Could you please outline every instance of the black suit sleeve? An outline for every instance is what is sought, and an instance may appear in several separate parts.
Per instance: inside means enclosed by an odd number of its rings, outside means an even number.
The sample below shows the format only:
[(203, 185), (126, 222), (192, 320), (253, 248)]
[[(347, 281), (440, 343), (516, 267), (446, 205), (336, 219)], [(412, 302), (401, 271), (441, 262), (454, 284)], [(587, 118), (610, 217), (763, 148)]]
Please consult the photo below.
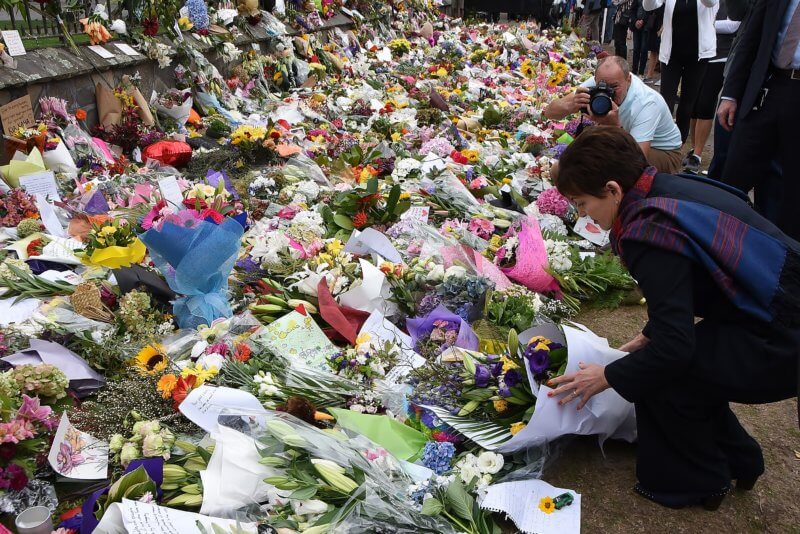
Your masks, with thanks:
[(777, 8), (772, 0), (758, 0), (753, 7), (743, 32), (738, 36), (735, 47), (731, 52), (730, 63), (722, 91), (722, 96), (736, 99), (740, 105), (745, 91), (752, 66), (756, 58), (762, 35), (766, 10), (769, 4), (773, 9)]
[(651, 341), (641, 349), (633, 352), (606, 366), (605, 376), (610, 386), (629, 402), (636, 402), (646, 396), (656, 394), (657, 389), (680, 378), (684, 375), (692, 360), (694, 351), (694, 311), (691, 260), (681, 255), (642, 244), (630, 243), (625, 246), (625, 261), (647, 300), (649, 320), (645, 331)]

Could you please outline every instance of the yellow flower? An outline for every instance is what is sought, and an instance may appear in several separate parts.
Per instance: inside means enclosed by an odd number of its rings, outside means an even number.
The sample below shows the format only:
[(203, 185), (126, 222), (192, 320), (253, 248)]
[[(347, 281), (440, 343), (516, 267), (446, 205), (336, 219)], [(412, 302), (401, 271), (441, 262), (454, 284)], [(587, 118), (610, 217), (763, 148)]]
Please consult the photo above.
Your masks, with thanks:
[(326, 245), (326, 250), (330, 253), (335, 256), (339, 254), (344, 247), (344, 245), (341, 240), (335, 239)]
[(171, 374), (166, 374), (159, 379), (157, 386), (157, 390), (161, 393), (163, 398), (167, 399), (171, 397), (172, 392), (177, 384), (178, 379), (175, 375), (170, 373)]
[(550, 514), (555, 510), (555, 506), (552, 498), (548, 496), (549, 497), (543, 497), (540, 501), (539, 505), (539, 509), (546, 514)]
[(168, 359), (164, 351), (164, 347), (159, 344), (152, 344), (145, 347), (139, 352), (133, 361), (132, 364), (141, 374), (154, 375), (164, 370), (168, 364)]
[(505, 373), (509, 371), (510, 370), (515, 369), (519, 367), (516, 363), (506, 356), (502, 356), (501, 361), (503, 365), (503, 372)]
[(113, 226), (106, 226), (100, 229), (100, 234), (104, 236), (109, 236), (115, 234), (117, 231), (117, 227)]
[(178, 23), (181, 30), (186, 31), (190, 30), (194, 27), (193, 26), (192, 22), (190, 21), (188, 17), (185, 16), (178, 19)]
[(441, 67), (436, 71), (436, 75), (439, 77), (444, 77), (448, 75), (448, 71), (442, 67)]
[(273, 76), (273, 80), (276, 81), (277, 81), (281, 80), (282, 76), (283, 76), (281, 71), (276, 71)]
[(364, 168), (361, 172), (359, 176), (359, 182), (362, 183), (368, 181), (372, 176), (368, 169)]
[(361, 332), (363, 333), (359, 334), (355, 341), (355, 346), (357, 347), (362, 344), (367, 343), (371, 340), (371, 336), (370, 334), (366, 332)]
[(411, 196), (412, 195), (408, 192), (405, 192), (401, 193), (399, 198), (400, 200), (409, 199)]
[(391, 138), (393, 142), (397, 142), (401, 140), (402, 136), (402, 134), (398, 132), (395, 132), (391, 134)]
[(501, 413), (505, 412), (508, 408), (508, 404), (506, 400), (503, 399), (493, 400), (493, 406), (496, 412)]
[(219, 371), (217, 367), (213, 366), (205, 370), (203, 365), (198, 365), (193, 368), (189, 367), (185, 368), (181, 371), (181, 375), (184, 379), (190, 376), (196, 376), (196, 386), (201, 386), (204, 382), (213, 378), (217, 375)]
[(511, 184), (512, 182), (512, 178), (508, 177), (504, 177), (502, 181), (503, 184)]
[(522, 422), (516, 422), (511, 425), (509, 430), (512, 435), (515, 435), (520, 431), (526, 426), (526, 424)]

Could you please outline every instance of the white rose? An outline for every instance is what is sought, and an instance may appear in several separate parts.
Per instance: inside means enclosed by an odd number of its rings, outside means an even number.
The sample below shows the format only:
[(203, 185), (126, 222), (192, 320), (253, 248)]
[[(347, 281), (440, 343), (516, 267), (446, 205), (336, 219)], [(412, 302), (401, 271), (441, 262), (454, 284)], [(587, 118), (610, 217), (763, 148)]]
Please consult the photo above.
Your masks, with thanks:
[(482, 474), (496, 474), (501, 470), (504, 464), (504, 459), (502, 455), (488, 451), (483, 451), (477, 458), (477, 465)]
[(430, 282), (438, 282), (442, 281), (445, 275), (445, 271), (443, 265), (436, 264), (433, 268), (429, 270), (427, 275), (426, 280)]
[(216, 367), (217, 369), (221, 369), (225, 364), (227, 360), (221, 355), (217, 353), (213, 353), (209, 354), (206, 354), (197, 359), (197, 365), (201, 365), (205, 368), (208, 369), (212, 367)]
[(467, 272), (466, 268), (457, 265), (453, 265), (445, 271), (444, 278), (447, 279), (451, 277), (462, 278), (466, 276)]
[(469, 464), (465, 464), (467, 465), (462, 466), (460, 472), (460, 477), (463, 483), (468, 484), (475, 478), (481, 477), (477, 468)]

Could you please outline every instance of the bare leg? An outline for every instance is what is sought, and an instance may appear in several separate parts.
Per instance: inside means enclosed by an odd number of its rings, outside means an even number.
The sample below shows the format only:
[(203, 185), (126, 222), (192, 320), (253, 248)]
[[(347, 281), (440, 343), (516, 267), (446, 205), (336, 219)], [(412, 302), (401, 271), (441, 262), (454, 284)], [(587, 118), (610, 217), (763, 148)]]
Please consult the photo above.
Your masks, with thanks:
[(697, 119), (694, 125), (692, 138), (694, 149), (694, 154), (701, 155), (704, 149), (712, 128), (714, 120)]

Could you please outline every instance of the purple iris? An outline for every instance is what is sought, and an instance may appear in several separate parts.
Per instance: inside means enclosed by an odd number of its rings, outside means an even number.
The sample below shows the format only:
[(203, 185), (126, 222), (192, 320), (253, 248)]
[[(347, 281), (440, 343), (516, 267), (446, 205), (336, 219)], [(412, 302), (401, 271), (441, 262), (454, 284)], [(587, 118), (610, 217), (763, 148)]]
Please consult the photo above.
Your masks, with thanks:
[(502, 397), (506, 398), (511, 396), (511, 392), (509, 387), (510, 386), (506, 385), (498, 389), (498, 394)]
[(550, 364), (549, 354), (549, 350), (538, 349), (535, 347), (539, 344), (530, 344), (526, 350), (524, 356), (527, 359), (529, 368), (534, 375), (535, 376), (544, 373), (548, 368)]
[(475, 376), (475, 380), (476, 386), (483, 388), (487, 387), (489, 383), (491, 376), (491, 370), (486, 366), (480, 364), (476, 366)]
[(497, 377), (502, 373), (503, 366), (502, 362), (497, 362), (490, 365), (491, 369), (492, 376)]

